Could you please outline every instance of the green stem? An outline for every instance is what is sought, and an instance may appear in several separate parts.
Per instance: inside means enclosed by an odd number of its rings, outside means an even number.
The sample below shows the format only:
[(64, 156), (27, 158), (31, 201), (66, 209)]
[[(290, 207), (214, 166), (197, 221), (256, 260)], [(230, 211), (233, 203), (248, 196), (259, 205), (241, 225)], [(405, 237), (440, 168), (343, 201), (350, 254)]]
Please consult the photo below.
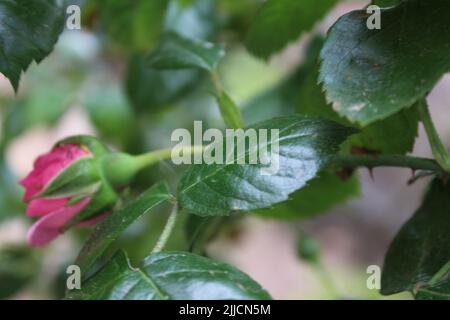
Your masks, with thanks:
[(156, 244), (151, 253), (153, 254), (162, 251), (166, 244), (176, 224), (177, 217), (178, 211), (178, 205), (176, 204), (175, 203), (164, 228)]
[(318, 261), (318, 262), (314, 264), (315, 269), (317, 273), (319, 279), (322, 284), (331, 296), (335, 297), (335, 299), (339, 299), (341, 296), (333, 280), (330, 275), (325, 269), (321, 261)]
[(418, 103), (418, 107), (420, 118), (423, 124), (428, 137), (429, 142), (434, 156), (439, 164), (446, 172), (450, 172), (450, 155), (445, 146), (440, 138), (430, 115), (426, 101)]
[[(351, 168), (366, 167), (370, 168), (381, 167), (394, 167), (409, 168), (413, 170), (423, 170), (438, 173), (446, 173), (443, 169), (436, 161), (432, 159), (409, 156), (395, 155), (337, 155), (331, 159), (331, 166), (347, 168)], [(191, 146), (173, 150), (171, 149), (163, 149), (154, 151), (141, 155), (135, 157), (138, 168), (141, 169), (152, 165), (160, 161), (170, 159), (172, 152), (187, 152), (192, 155), (202, 153), (205, 147), (203, 146)]]
[(448, 261), (433, 277), (429, 282), (429, 285), (434, 285), (438, 283), (441, 280), (450, 272), (450, 261)]
[(212, 72), (211, 75), (212, 80), (216, 93), (221, 93), (225, 90), (223, 90), (223, 86), (219, 76), (217, 72)]
[(160, 161), (170, 159), (172, 154), (172, 153), (177, 154), (182, 153), (184, 156), (184, 153), (188, 153), (191, 155), (202, 153), (204, 149), (204, 146), (191, 146), (175, 149), (170, 148), (166, 149), (162, 149), (143, 154), (141, 155), (135, 156), (135, 160), (139, 171), (140, 170), (147, 167), (157, 163)]
[(431, 159), (397, 155), (350, 155), (346, 156), (337, 156), (333, 158), (331, 162), (333, 166), (348, 168), (366, 167), (370, 168), (381, 167), (396, 167), (409, 168), (413, 170), (421, 170), (432, 171), (438, 173), (444, 173), (440, 165), (435, 161)]

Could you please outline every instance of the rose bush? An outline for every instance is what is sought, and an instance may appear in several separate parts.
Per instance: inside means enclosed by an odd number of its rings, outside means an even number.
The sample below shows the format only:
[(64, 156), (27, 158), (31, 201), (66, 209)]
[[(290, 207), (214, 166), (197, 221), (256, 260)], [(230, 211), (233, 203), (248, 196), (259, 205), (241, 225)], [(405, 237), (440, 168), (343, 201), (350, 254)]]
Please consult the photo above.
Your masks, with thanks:
[[(33, 61), (40, 62), (52, 51), (67, 17), (63, 0), (0, 0), (0, 17), (9, 17), (0, 29), (0, 71), (20, 94), (0, 97), (2, 128), (0, 156), (6, 156), (10, 142), (34, 126), (55, 124), (73, 105), (83, 110), (98, 134), (115, 148), (144, 154), (136, 156), (110, 151), (94, 137), (73, 137), (57, 143), (51, 151), (36, 160), (33, 171), (20, 183), (25, 187), (26, 214), (37, 220), (27, 234), (30, 246), (44, 246), (66, 230), (98, 223), (85, 242), (75, 262), (83, 273), (82, 289), (67, 292), (68, 299), (269, 299), (269, 294), (239, 270), (191, 252), (209, 256), (209, 241), (248, 214), (276, 219), (309, 219), (361, 194), (356, 168), (399, 167), (413, 170), (409, 184), (428, 177), (431, 181), (421, 205), (391, 243), (384, 262), (380, 293), (387, 295), (408, 291), (418, 299), (448, 299), (450, 294), (450, 182), (450, 153), (433, 123), (427, 100), (437, 83), (450, 69), (450, 31), (449, 26), (450, 2), (446, 0), (371, 0), (383, 9), (371, 14), (365, 3), (342, 1), (342, 8), (359, 9), (340, 16), (325, 35), (317, 22), (330, 23), (335, 14), (327, 15), (341, 0), (245, 0), (77, 1), (82, 8), (82, 32), (73, 32), (60, 43), (64, 49), (37, 72), (33, 66), (24, 84), (18, 82)], [(279, 171), (273, 175), (261, 175), (262, 165), (238, 162), (269, 147), (258, 139), (257, 146), (245, 148), (241, 158), (227, 152), (226, 164), (206, 163), (196, 154), (182, 175), (177, 169), (148, 171), (130, 184), (137, 171), (171, 156), (171, 148), (144, 153), (155, 147), (169, 148), (175, 128), (189, 128), (195, 134), (197, 120), (204, 122), (217, 147), (227, 143), (211, 132), (230, 129), (279, 129)], [(7, 161), (0, 161), (0, 216), (23, 215), (23, 208), (13, 203), (17, 183), (7, 175)], [(302, 233), (300, 223), (293, 223), (292, 232), (300, 233), (298, 258), (310, 263), (323, 275), (319, 246)], [(412, 156), (420, 122), (425, 129), (433, 158), (423, 158)], [(14, 280), (19, 263), (3, 263), (0, 247), (0, 298), (6, 278)], [(148, 256), (132, 267), (127, 254), (137, 259), (153, 241), (157, 240)], [(299, 45), (276, 59), (270, 59), (300, 37)], [(152, 212), (132, 233), (124, 231), (140, 217)], [(368, 28), (368, 20), (380, 18), (381, 28)], [(161, 216), (171, 208), (166, 224), (157, 225)], [(348, 292), (332, 292), (334, 299), (352, 295)], [(388, 240), (380, 233), (375, 242), (381, 244)], [(13, 276), (2, 277), (5, 264)], [(220, 147), (206, 150), (220, 156)], [(126, 248), (126, 252), (110, 252), (117, 247)], [(160, 252), (168, 248), (189, 252)], [(355, 277), (355, 284), (370, 286)], [(179, 232), (177, 221), (181, 222), (185, 233)], [(324, 286), (330, 287), (329, 277), (324, 277)], [(75, 44), (68, 55), (67, 44)], [(194, 141), (203, 152), (202, 141)], [(7, 293), (18, 292), (20, 284)]]

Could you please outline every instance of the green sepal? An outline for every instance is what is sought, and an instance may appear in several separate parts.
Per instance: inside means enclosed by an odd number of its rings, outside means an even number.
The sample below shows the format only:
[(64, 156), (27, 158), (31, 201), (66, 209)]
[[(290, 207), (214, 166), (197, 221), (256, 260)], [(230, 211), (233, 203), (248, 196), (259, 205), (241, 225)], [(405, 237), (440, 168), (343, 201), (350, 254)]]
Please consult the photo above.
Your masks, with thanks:
[(75, 225), (85, 220), (88, 220), (97, 216), (113, 210), (117, 203), (119, 199), (118, 195), (112, 188), (108, 183), (103, 183), (99, 189), (96, 193), (92, 195), (91, 201), (73, 218), (65, 225), (63, 229), (66, 230)]
[(72, 197), (70, 200), (68, 200), (65, 206), (73, 206), (80, 202), (84, 200), (88, 195), (84, 194), (83, 194)]
[(109, 149), (100, 140), (95, 137), (87, 135), (79, 135), (75, 136), (71, 136), (58, 142), (55, 146), (63, 145), (68, 144), (75, 144), (84, 147), (96, 157), (98, 157), (110, 153)]
[(76, 196), (76, 195), (94, 193), (99, 187), (100, 182), (100, 177), (96, 160), (90, 156), (82, 157), (76, 160), (66, 167), (47, 184), (41, 192), (34, 197), (35, 198), (45, 197), (48, 198), (58, 198)]

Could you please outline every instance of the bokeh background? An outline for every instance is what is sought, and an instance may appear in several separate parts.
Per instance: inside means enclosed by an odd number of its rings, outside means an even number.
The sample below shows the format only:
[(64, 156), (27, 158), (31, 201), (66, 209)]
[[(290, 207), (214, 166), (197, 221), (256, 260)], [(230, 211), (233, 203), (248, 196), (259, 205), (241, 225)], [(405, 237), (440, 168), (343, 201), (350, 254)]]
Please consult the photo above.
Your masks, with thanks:
[[(7, 79), (0, 75), (1, 152), (3, 156), (0, 171), (0, 297), (12, 299), (53, 299), (62, 297), (65, 281), (65, 267), (73, 262), (89, 230), (72, 230), (44, 249), (31, 249), (25, 245), (26, 233), (32, 221), (24, 216), (24, 207), (20, 200), (22, 192), (16, 182), (32, 168), (33, 160), (60, 139), (72, 134), (91, 134), (102, 138), (114, 149), (136, 153), (171, 146), (170, 133), (177, 128), (191, 128), (194, 120), (202, 120), (211, 127), (223, 127), (207, 78), (196, 71), (158, 72), (145, 68), (142, 56), (156, 44), (157, 37), (150, 27), (158, 28), (161, 18), (155, 7), (144, 11), (110, 12), (115, 23), (109, 23), (96, 15), (95, 6), (89, 4), (83, 8), (83, 30), (65, 30), (51, 55), (38, 65), (33, 64), (22, 78), (19, 93), (15, 95)], [(360, 195), (328, 211), (309, 219), (279, 220), (252, 215), (228, 219), (221, 227), (212, 231), (201, 253), (232, 264), (247, 273), (264, 287), (277, 299), (386, 299), (366, 286), (368, 265), (382, 266), (384, 255), (393, 236), (419, 205), (426, 181), (419, 181), (409, 187), (406, 183), (413, 173), (406, 169), (376, 169), (371, 176), (368, 170), (362, 169), (356, 172), (360, 179)], [(254, 58), (243, 47), (241, 39), (261, 0), (221, 1), (219, 6), (211, 10), (211, 0), (200, 0), (194, 7), (182, 10), (171, 3), (172, 16), (165, 19), (175, 21), (173, 28), (180, 32), (204, 38), (213, 38), (226, 43), (227, 55), (219, 69), (226, 89), (242, 109), (248, 123), (285, 112), (268, 103), (257, 105), (250, 103), (263, 92), (275, 87), (290, 75), (303, 61), (305, 47), (313, 35), (304, 35), (267, 63)], [(135, 262), (143, 258), (152, 247), (165, 221), (167, 210), (162, 209), (135, 223), (115, 245), (128, 251)], [(446, 142), (450, 144), (450, 119), (442, 116), (450, 103), (450, 77), (444, 77), (430, 95), (429, 102), (439, 131)], [(142, 173), (135, 181), (133, 190), (142, 190), (161, 179), (169, 179), (174, 186), (182, 169), (166, 161)], [(298, 235), (312, 237), (320, 247), (321, 268), (298, 257)], [(324, 33), (338, 17), (348, 11), (363, 7), (368, 1), (342, 2), (314, 29), (314, 33)], [(180, 222), (168, 248), (186, 250), (189, 231), (185, 216)], [(432, 156), (421, 127), (414, 152), (418, 156)], [(388, 298), (410, 298), (407, 294)]]

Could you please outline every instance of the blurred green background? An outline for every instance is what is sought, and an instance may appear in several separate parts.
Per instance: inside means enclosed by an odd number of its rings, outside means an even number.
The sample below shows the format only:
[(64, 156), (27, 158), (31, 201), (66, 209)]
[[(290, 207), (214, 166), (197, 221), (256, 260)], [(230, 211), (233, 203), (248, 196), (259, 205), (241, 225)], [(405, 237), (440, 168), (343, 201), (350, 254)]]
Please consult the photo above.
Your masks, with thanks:
[[(77, 1), (83, 8), (83, 30), (65, 30), (52, 54), (39, 65), (33, 64), (22, 78), (19, 93), (15, 95), (6, 78), (0, 75), (1, 160), (0, 165), (0, 299), (50, 299), (62, 297), (66, 278), (65, 267), (73, 262), (89, 230), (72, 230), (44, 249), (29, 249), (25, 243), (26, 230), (33, 221), (25, 216), (17, 180), (29, 171), (36, 156), (46, 151), (59, 139), (74, 134), (91, 134), (102, 138), (114, 149), (138, 153), (171, 146), (170, 134), (176, 128), (192, 128), (194, 120), (204, 120), (204, 126), (224, 128), (211, 89), (211, 83), (206, 74), (194, 70), (174, 71), (157, 71), (145, 67), (144, 56), (157, 46), (162, 31), (173, 30), (190, 37), (225, 43), (227, 54), (220, 66), (220, 74), (226, 89), (241, 109), (248, 124), (277, 115), (295, 112), (299, 102), (296, 94), (301, 84), (299, 71), (308, 61), (307, 51), (339, 16), (348, 11), (365, 5), (367, 1), (342, 2), (314, 30), (314, 34), (306, 34), (267, 62), (259, 60), (248, 53), (243, 44), (248, 26), (263, 1), (257, 0), (209, 0), (139, 1), (106, 1), (103, 10), (98, 10), (99, 1)], [(328, 204), (336, 194), (336, 188), (303, 194), (303, 202), (289, 208), (278, 206), (268, 215), (249, 215), (209, 221), (189, 216), (181, 217), (167, 249), (192, 250), (233, 264), (260, 283), (277, 299), (382, 299), (377, 291), (366, 288), (366, 270), (369, 265), (380, 265), (391, 238), (418, 205), (423, 184), (418, 183), (411, 187), (405, 186), (411, 172), (399, 169), (376, 169), (373, 181), (367, 171), (361, 170), (348, 186), (353, 197), (342, 196), (340, 204), (331, 208)], [(167, 207), (136, 222), (113, 247), (123, 247), (134, 261), (138, 261), (150, 251), (166, 219)], [(143, 172), (135, 181), (127, 197), (131, 198), (157, 181), (165, 178), (175, 185), (183, 169), (166, 161)], [(446, 76), (431, 95), (430, 102), (436, 112), (449, 103), (450, 79)], [(415, 148), (417, 155), (431, 154), (421, 134)], [(448, 119), (437, 118), (437, 124), (444, 137), (450, 138)], [(306, 92), (301, 99), (304, 105), (319, 98)], [(409, 298), (403, 295), (388, 298)]]

